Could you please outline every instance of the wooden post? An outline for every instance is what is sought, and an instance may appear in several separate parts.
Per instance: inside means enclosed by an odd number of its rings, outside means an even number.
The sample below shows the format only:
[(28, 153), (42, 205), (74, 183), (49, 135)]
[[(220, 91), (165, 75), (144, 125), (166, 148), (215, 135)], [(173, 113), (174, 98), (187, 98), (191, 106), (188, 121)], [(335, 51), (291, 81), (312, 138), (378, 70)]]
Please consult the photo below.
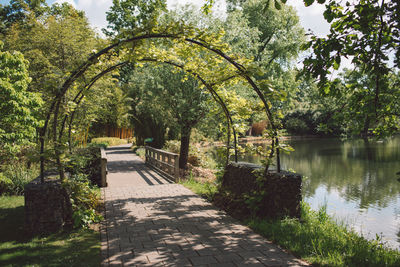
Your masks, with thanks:
[[(165, 154), (161, 154), (161, 158), (162, 162), (166, 162), (165, 158)], [(162, 170), (166, 170), (166, 172), (168, 168), (165, 168), (165, 167), (162, 163), (161, 168)]]
[(174, 173), (174, 168), (170, 167), (172, 164), (171, 156), (169, 155), (167, 155), (167, 162), (169, 167), (168, 168), (168, 172), (170, 173)]
[(179, 170), (179, 156), (177, 155), (175, 156), (174, 157), (174, 165), (175, 179), (179, 179), (180, 175)]
[(101, 154), (101, 187), (107, 187), (107, 160), (106, 153), (104, 149), (105, 148), (101, 148), (100, 150)]

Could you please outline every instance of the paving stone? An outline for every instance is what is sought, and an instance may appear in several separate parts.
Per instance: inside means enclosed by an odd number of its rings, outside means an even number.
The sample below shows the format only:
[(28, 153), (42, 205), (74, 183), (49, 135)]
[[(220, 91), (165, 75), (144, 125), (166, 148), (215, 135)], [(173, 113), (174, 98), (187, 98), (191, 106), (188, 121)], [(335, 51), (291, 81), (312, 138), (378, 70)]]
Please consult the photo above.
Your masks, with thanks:
[(147, 167), (141, 159), (128, 151), (128, 146), (107, 148), (108, 168), (108, 187), (102, 189), (102, 194), (105, 201), (105, 220), (101, 227), (101, 244), (102, 266), (200, 266), (204, 265), (221, 267), (226, 266), (308, 266), (306, 263), (281, 250), (270, 242), (229, 216), (224, 212), (219, 210), (181, 185), (171, 183), (155, 172)]
[(222, 254), (216, 255), (214, 256), (220, 263), (231, 262), (235, 261), (239, 262), (243, 260), (237, 253), (224, 253)]
[(212, 256), (200, 256), (196, 257), (189, 257), (189, 260), (194, 266), (206, 264), (217, 263), (217, 259)]

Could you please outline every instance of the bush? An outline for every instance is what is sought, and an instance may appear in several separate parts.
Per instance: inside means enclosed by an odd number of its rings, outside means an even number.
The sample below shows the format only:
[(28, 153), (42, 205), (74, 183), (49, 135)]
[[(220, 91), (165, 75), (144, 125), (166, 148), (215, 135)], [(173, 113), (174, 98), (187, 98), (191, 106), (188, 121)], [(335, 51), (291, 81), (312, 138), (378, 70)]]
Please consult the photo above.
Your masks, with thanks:
[(143, 147), (135, 147), (133, 150), (133, 152), (141, 158), (144, 159), (145, 157), (145, 148)]
[(15, 162), (14, 164), (10, 164), (3, 167), (3, 171), (0, 175), (0, 195), (24, 195), (24, 186), (34, 179), (39, 175), (39, 168), (35, 165), (31, 165), (31, 168), (28, 168), (24, 162)]
[(122, 139), (114, 137), (103, 137), (99, 138), (94, 138), (91, 140), (91, 144), (99, 144), (109, 146), (114, 146), (118, 145), (127, 144), (128, 142), (128, 140), (124, 139)]
[(64, 181), (63, 182), (63, 186), (69, 194), (73, 210), (73, 217), (74, 227), (77, 228), (83, 227), (84, 229), (90, 225), (88, 224), (100, 222), (103, 218), (100, 213), (101, 203), (100, 192), (97, 187), (91, 185), (86, 175), (81, 174), (77, 174), (72, 176)]
[(309, 110), (303, 111), (305, 110), (299, 110), (288, 114), (284, 116), (283, 122), (284, 128), (291, 134), (297, 134), (301, 135), (308, 134), (318, 134), (317, 127), (320, 122), (319, 114), (317, 112)]
[(180, 141), (176, 140), (167, 140), (164, 145), (163, 150), (169, 151), (170, 152), (179, 154), (180, 152)]
[[(191, 165), (198, 167), (200, 166), (204, 166), (207, 161), (205, 153), (202, 152), (199, 148), (192, 144), (191, 144), (189, 148), (189, 152), (188, 161)], [(168, 140), (170, 141), (166, 141), (165, 146), (164, 144), (163, 150), (178, 154), (180, 153), (180, 141), (176, 140)]]
[(71, 155), (68, 163), (66, 167), (66, 171), (73, 175), (83, 174), (87, 176), (90, 181), (99, 185), (101, 178), (101, 171), (100, 167), (101, 163), (101, 156), (99, 148), (95, 146), (90, 147), (76, 149)]
[(311, 131), (310, 130), (307, 125), (304, 121), (298, 118), (289, 118), (285, 123), (285, 127), (288, 132), (292, 134), (298, 134), (302, 135), (306, 134)]

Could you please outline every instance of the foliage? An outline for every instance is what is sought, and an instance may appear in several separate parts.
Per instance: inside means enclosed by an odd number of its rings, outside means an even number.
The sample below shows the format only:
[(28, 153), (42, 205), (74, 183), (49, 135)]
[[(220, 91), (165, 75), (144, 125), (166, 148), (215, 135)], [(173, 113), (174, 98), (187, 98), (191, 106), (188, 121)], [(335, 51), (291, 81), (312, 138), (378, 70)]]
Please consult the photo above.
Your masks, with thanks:
[(70, 176), (72, 177), (63, 181), (63, 185), (66, 189), (68, 193), (69, 192), (73, 210), (73, 215), (74, 227), (79, 228), (81, 227), (85, 228), (89, 226), (89, 224), (94, 223), (100, 222), (103, 218), (100, 213), (101, 203), (100, 196), (100, 192), (95, 187), (91, 186), (89, 181), (86, 175), (80, 174)]
[(0, 88), (1, 92), (0, 97), (0, 155), (3, 153), (14, 155), (20, 150), (23, 145), (31, 144), (36, 134), (36, 127), (40, 126), (40, 121), (38, 118), (38, 111), (42, 103), (40, 95), (27, 90), (30, 79), (28, 76), (27, 66), (28, 64), (21, 53), (16, 52), (12, 53), (8, 52), (2, 52), (3, 44), (0, 40)]
[(93, 138), (91, 141), (91, 144), (104, 144), (107, 146), (115, 146), (125, 144), (129, 143), (128, 142), (127, 140), (114, 137), (101, 137), (97, 138)]
[(135, 32), (141, 32), (146, 31), (154, 25), (161, 11), (166, 9), (166, 0), (152, 0), (148, 1), (132, 0), (113, 0), (113, 4), (110, 9), (107, 13), (107, 20), (110, 24), (107, 26), (108, 30), (104, 30), (104, 33), (109, 36), (113, 36), (119, 35), (120, 38), (125, 34), (127, 30), (132, 30)]
[(400, 262), (400, 252), (386, 248), (380, 241), (379, 237), (375, 240), (369, 241), (359, 235), (353, 231), (347, 229), (345, 225), (335, 222), (326, 212), (324, 206), (318, 211), (311, 210), (307, 204), (303, 203), (301, 221), (294, 219), (286, 219), (275, 221), (267, 221), (255, 218), (248, 221), (247, 224), (253, 229), (299, 256), (313, 264), (333, 266), (398, 266)]
[(180, 142), (177, 140), (170, 140), (166, 141), (164, 146), (163, 149), (170, 152), (175, 153), (179, 153), (180, 149)]
[[(199, 147), (194, 144), (191, 144), (189, 148), (188, 163), (189, 163), (193, 166), (205, 166), (207, 162), (207, 156), (203, 150)], [(170, 152), (179, 154), (181, 150), (180, 148), (181, 144), (181, 142), (177, 140), (167, 140), (163, 148), (165, 150)]]
[(218, 190), (216, 184), (212, 182), (206, 182), (202, 183), (197, 181), (192, 177), (189, 177), (191, 178), (185, 180), (181, 180), (180, 183), (194, 192), (210, 201), (212, 201), (214, 197)]
[(145, 148), (143, 147), (136, 147), (135, 146), (134, 151), (140, 158), (145, 159)]
[(101, 156), (100, 150), (98, 146), (91, 146), (84, 148), (77, 148), (73, 150), (71, 154), (68, 158), (65, 164), (65, 170), (72, 175), (78, 175), (82, 174), (87, 176), (88, 179), (94, 183), (98, 181), (101, 174), (100, 166)]
[(32, 238), (24, 232), (24, 197), (20, 196), (16, 196), (8, 197), (0, 196), (0, 266), (77, 266), (81, 265), (88, 266), (99, 266), (101, 261), (100, 248), (100, 237), (99, 233), (91, 230), (76, 230), (54, 234), (47, 236)]
[[(235, 50), (249, 57), (253, 58), (254, 75), (259, 82), (265, 96), (271, 104), (277, 117), (283, 112), (290, 108), (291, 99), (298, 89), (298, 84), (295, 80), (294, 64), (301, 50), (301, 46), (305, 41), (304, 31), (300, 24), (299, 19), (295, 11), (291, 6), (283, 5), (280, 9), (270, 8), (264, 8), (268, 5), (269, 0), (253, 0), (249, 1), (230, 1), (230, 11), (227, 19), (226, 34), (225, 39), (232, 45)], [(257, 118), (254, 114), (252, 120), (256, 121), (266, 119), (264, 118)], [(247, 99), (255, 98), (252, 96), (247, 93)]]
[[(331, 25), (330, 32), (326, 38), (319, 38), (311, 35), (311, 40), (304, 47), (305, 49), (312, 48), (313, 54), (304, 59), (304, 66), (303, 75), (317, 79), (321, 95), (326, 95), (347, 101), (340, 111), (344, 110), (349, 112), (351, 118), (355, 113), (359, 113), (358, 120), (362, 117), (362, 127), (358, 126), (354, 128), (363, 135), (367, 137), (370, 127), (377, 136), (391, 135), (397, 128), (399, 117), (397, 102), (393, 102), (390, 96), (394, 95), (397, 100), (400, 93), (398, 84), (389, 85), (390, 76), (395, 75), (399, 68), (400, 46), (400, 34), (398, 30), (400, 21), (398, 16), (400, 7), (399, 1), (390, 1), (368, 0), (349, 2), (342, 6), (340, 1), (328, 0), (326, 6), (324, 17)], [(343, 85), (339, 79), (329, 79), (333, 71), (339, 69), (343, 57), (349, 58), (355, 67), (354, 76)], [(315, 1), (305, 1), (308, 6)], [(346, 97), (346, 93), (351, 95)]]
[[(46, 118), (46, 113), (54, 102), (66, 78), (75, 68), (83, 63), (92, 52), (96, 51), (97, 46), (103, 46), (106, 42), (98, 39), (89, 24), (83, 12), (75, 9), (70, 5), (66, 3), (48, 6), (42, 1), (34, 1), (35, 5), (27, 1), (28, 5), (21, 1), (14, 1), (4, 8), (14, 10), (7, 13), (2, 19), (7, 21), (12, 20), (4, 37), (5, 49), (22, 51), (25, 58), (29, 60), (29, 71), (32, 81), (29, 85), (29, 92), (40, 92), (45, 102), (40, 111), (41, 118)], [(99, 64), (98, 68), (91, 68), (84, 77), (74, 83), (70, 92), (64, 96), (60, 104), (60, 113), (56, 117), (61, 118), (65, 115), (74, 117), (75, 121), (69, 123), (71, 130), (71, 140), (77, 136), (81, 138), (86, 135), (87, 130), (99, 112), (99, 105), (95, 102), (101, 102), (104, 106), (108, 103), (106, 95), (98, 92), (94, 94), (84, 91), (80, 93), (89, 97), (85, 100), (79, 100), (78, 92), (83, 90), (87, 82), (87, 78), (91, 76), (106, 64)], [(102, 91), (108, 91), (112, 83), (112, 81), (99, 83)], [(21, 8), (15, 11), (14, 2), (20, 2)], [(49, 138), (54, 137), (55, 131), (48, 131)], [(12, 19), (19, 11), (22, 15), (17, 19)], [(91, 91), (101, 90), (95, 84)], [(62, 144), (67, 144), (66, 140), (62, 140)], [(35, 6), (33, 9), (30, 4)]]
[(301, 134), (299, 135), (305, 134), (311, 130), (312, 129), (309, 129), (306, 123), (302, 120), (298, 118), (288, 118), (290, 119), (286, 120), (284, 127), (289, 133), (294, 134)]
[(38, 166), (36, 165), (32, 165), (28, 168), (26, 162), (15, 161), (13, 164), (7, 164), (2, 167), (2, 172), (0, 172), (0, 195), (23, 195), (25, 185), (32, 181), (34, 179), (38, 177), (39, 173)]

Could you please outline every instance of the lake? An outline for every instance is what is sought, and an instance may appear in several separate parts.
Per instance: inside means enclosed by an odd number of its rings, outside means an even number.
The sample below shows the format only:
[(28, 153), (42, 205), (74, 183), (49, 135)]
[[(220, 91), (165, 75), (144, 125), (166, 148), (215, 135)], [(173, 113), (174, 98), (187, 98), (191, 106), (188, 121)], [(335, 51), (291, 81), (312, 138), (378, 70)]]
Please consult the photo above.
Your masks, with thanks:
[[(338, 220), (342, 221), (368, 239), (375, 239), (378, 234), (387, 245), (400, 250), (400, 182), (396, 180), (399, 176), (395, 174), (400, 171), (400, 135), (390, 139), (383, 141), (348, 140), (344, 141), (337, 139), (310, 139), (286, 141), (296, 150), (289, 155), (283, 154), (281, 161), (283, 169), (294, 170), (306, 177), (303, 181), (303, 198), (315, 210), (326, 204), (328, 213)], [(248, 154), (240, 156), (239, 160), (260, 164), (261, 156)]]

